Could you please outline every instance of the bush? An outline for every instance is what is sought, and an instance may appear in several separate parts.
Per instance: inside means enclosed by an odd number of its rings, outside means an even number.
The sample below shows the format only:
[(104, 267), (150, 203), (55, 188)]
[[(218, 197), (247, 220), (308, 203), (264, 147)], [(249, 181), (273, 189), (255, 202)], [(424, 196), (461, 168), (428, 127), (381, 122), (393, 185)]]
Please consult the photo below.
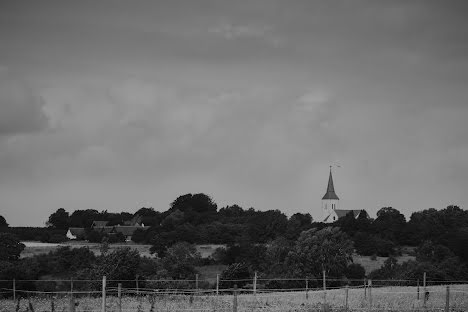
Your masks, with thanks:
[(233, 288), (235, 284), (239, 288), (243, 288), (246, 284), (250, 283), (251, 277), (248, 266), (244, 263), (233, 263), (226, 268), (221, 274), (220, 279), (220, 287), (224, 289), (227, 288)]

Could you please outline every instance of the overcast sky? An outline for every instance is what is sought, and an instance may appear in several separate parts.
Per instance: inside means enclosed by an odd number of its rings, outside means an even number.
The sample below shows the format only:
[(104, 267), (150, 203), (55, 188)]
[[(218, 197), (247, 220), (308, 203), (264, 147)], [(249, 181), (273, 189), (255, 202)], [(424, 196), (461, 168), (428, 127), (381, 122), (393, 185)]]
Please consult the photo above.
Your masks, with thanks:
[(62, 207), (71, 212), (77, 209), (90, 209), (133, 212), (143, 206), (165, 211), (173, 200), (182, 194), (203, 192), (211, 196), (219, 207), (233, 204), (261, 210), (278, 209), (289, 215), (308, 212), (317, 220), (321, 217), (321, 198), (325, 192), (330, 164), (340, 164), (334, 171), (335, 188), (344, 209), (366, 209), (373, 217), (380, 207), (392, 206), (409, 217), (412, 212), (433, 207), (440, 209), (452, 204), (468, 207), (468, 30), (466, 1), (319, 1), (233, 0), (141, 1), (100, 0), (84, 1), (38, 1), (0, 0), (0, 212), (12, 226), (42, 226), (52, 212)]

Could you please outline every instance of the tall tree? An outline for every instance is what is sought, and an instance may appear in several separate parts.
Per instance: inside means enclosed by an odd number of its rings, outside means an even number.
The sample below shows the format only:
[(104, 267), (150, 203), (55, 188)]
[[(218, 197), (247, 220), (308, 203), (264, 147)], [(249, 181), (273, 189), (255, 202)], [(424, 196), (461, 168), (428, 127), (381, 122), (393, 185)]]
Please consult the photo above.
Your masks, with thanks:
[(46, 223), (46, 225), (54, 227), (58, 229), (67, 229), (69, 226), (69, 213), (63, 208), (58, 208), (57, 211), (50, 215), (48, 220)]
[(335, 227), (327, 227), (321, 230), (313, 228), (307, 231), (302, 232), (293, 249), (289, 254), (287, 261), (296, 276), (320, 276), (323, 269), (328, 276), (341, 277), (349, 263), (352, 263), (353, 244), (347, 235)]

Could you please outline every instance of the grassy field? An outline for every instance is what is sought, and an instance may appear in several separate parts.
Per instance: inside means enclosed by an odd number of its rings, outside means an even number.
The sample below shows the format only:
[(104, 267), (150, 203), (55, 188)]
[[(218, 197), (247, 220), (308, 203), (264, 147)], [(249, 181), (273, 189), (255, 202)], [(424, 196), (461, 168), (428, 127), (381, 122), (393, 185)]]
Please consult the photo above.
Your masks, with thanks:
[[(362, 256), (355, 254), (353, 256), (353, 262), (359, 264), (361, 264), (364, 268), (366, 272), (366, 274), (368, 274), (374, 270), (379, 269), (384, 263), (388, 258), (389, 257), (377, 257), (373, 261), (371, 256)], [(402, 256), (394, 257), (397, 259), (398, 263), (401, 263), (409, 260), (413, 260), (416, 258), (413, 256), (411, 256), (403, 254)]]
[[(321, 291), (297, 292), (277, 292), (250, 294), (241, 294), (237, 296), (238, 311), (276, 311), (321, 311), (325, 299), (329, 311), (343, 311), (346, 304), (346, 289), (335, 289), (326, 291), (326, 295)], [(162, 294), (154, 293), (137, 296), (122, 296), (122, 311), (165, 311), (169, 312), (182, 311), (233, 311), (234, 297), (231, 293), (217, 296), (213, 294), (205, 295)], [(423, 307), (422, 295), (418, 301), (416, 287), (387, 287), (372, 289), (372, 297), (368, 292), (364, 295), (364, 289), (348, 289), (348, 303), (349, 311), (360, 311), (364, 310), (381, 311), (421, 311)], [(30, 297), (29, 300), (23, 299), (19, 303), (12, 300), (0, 300), (0, 312), (21, 311), (28, 311), (30, 302), (35, 311), (51, 311), (52, 304), (55, 311), (68, 311), (70, 301), (68, 297), (46, 297), (42, 298)], [(450, 311), (468, 311), (468, 285), (452, 285), (450, 292)], [(427, 311), (440, 311), (444, 309), (446, 302), (446, 286), (432, 286), (427, 288), (430, 293), (426, 306)], [(100, 311), (102, 299), (85, 296), (75, 298), (78, 304), (75, 311)], [(111, 294), (106, 301), (107, 311), (118, 311), (118, 298)]]
[[(100, 243), (91, 243), (84, 241), (71, 241), (66, 243), (54, 244), (44, 244), (32, 242), (26, 242), (26, 246), (22, 253), (21, 252), (21, 257), (30, 257), (39, 254), (47, 253), (56, 249), (63, 246), (69, 246), (73, 248), (87, 247), (93, 252), (97, 255), (100, 255)], [(129, 247), (133, 249), (137, 249), (142, 256), (153, 257), (150, 253), (149, 249), (151, 245), (136, 244), (132, 242), (126, 242), (128, 243), (114, 244), (109, 244), (109, 252), (117, 248), (125, 247)]]

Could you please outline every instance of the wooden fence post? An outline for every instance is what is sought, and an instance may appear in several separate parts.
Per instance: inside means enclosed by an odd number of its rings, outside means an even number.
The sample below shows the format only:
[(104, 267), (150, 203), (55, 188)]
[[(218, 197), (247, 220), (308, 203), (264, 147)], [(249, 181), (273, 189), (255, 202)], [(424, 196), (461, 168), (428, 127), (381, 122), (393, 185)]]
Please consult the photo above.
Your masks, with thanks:
[(219, 295), (219, 274), (217, 274), (216, 279), (216, 295)]
[(372, 311), (372, 281), (370, 278), (368, 281), (369, 298), (369, 311)]
[(13, 279), (13, 300), (16, 301), (16, 281), (17, 280)]
[(445, 312), (449, 312), (449, 308), (450, 304), (449, 305), (450, 297), (450, 287), (448, 284), (446, 287), (446, 299)]
[(363, 280), (364, 282), (364, 288), (363, 286), (364, 292), (364, 300), (368, 299), (367, 298), (367, 285), (365, 277)]
[(233, 312), (237, 312), (237, 303), (238, 305), (237, 298), (237, 284), (235, 284), (234, 287), (233, 305)]
[(69, 308), (69, 312), (75, 312), (75, 303), (73, 295), (73, 278), (70, 278), (70, 293)]
[(305, 288), (306, 296), (306, 300), (308, 300), (308, 296), (309, 298), (308, 293), (308, 280), (306, 277), (305, 284)]
[(120, 283), (118, 283), (118, 311), (121, 312), (122, 312), (122, 302), (121, 298), (122, 284)]
[(324, 294), (323, 297), (324, 295), (323, 301), (324, 299), (323, 306), (323, 311), (326, 311), (327, 298), (326, 297), (326, 273), (324, 269), (323, 271), (323, 290)]
[(196, 274), (195, 277), (195, 289), (198, 294), (199, 284), (199, 274)]
[(69, 312), (75, 312), (75, 304), (73, 296), (70, 296), (69, 301)]
[(139, 280), (139, 276), (137, 273), (136, 278), (136, 294), (139, 295), (139, 285), (138, 278)]
[(102, 301), (101, 312), (106, 312), (106, 276), (103, 276), (102, 281)]
[(347, 312), (348, 310), (348, 298), (349, 286), (347, 285), (345, 289), (345, 311)]
[(421, 299), (420, 298), (420, 291), (419, 278), (417, 281), (417, 300)]
[(257, 271), (254, 272), (253, 288), (253, 294), (256, 295), (257, 283)]
[(426, 283), (426, 272), (424, 272), (423, 275), (423, 293), (424, 291), (423, 298), (423, 307), (426, 308), (426, 301), (427, 297), (426, 292), (427, 294)]

